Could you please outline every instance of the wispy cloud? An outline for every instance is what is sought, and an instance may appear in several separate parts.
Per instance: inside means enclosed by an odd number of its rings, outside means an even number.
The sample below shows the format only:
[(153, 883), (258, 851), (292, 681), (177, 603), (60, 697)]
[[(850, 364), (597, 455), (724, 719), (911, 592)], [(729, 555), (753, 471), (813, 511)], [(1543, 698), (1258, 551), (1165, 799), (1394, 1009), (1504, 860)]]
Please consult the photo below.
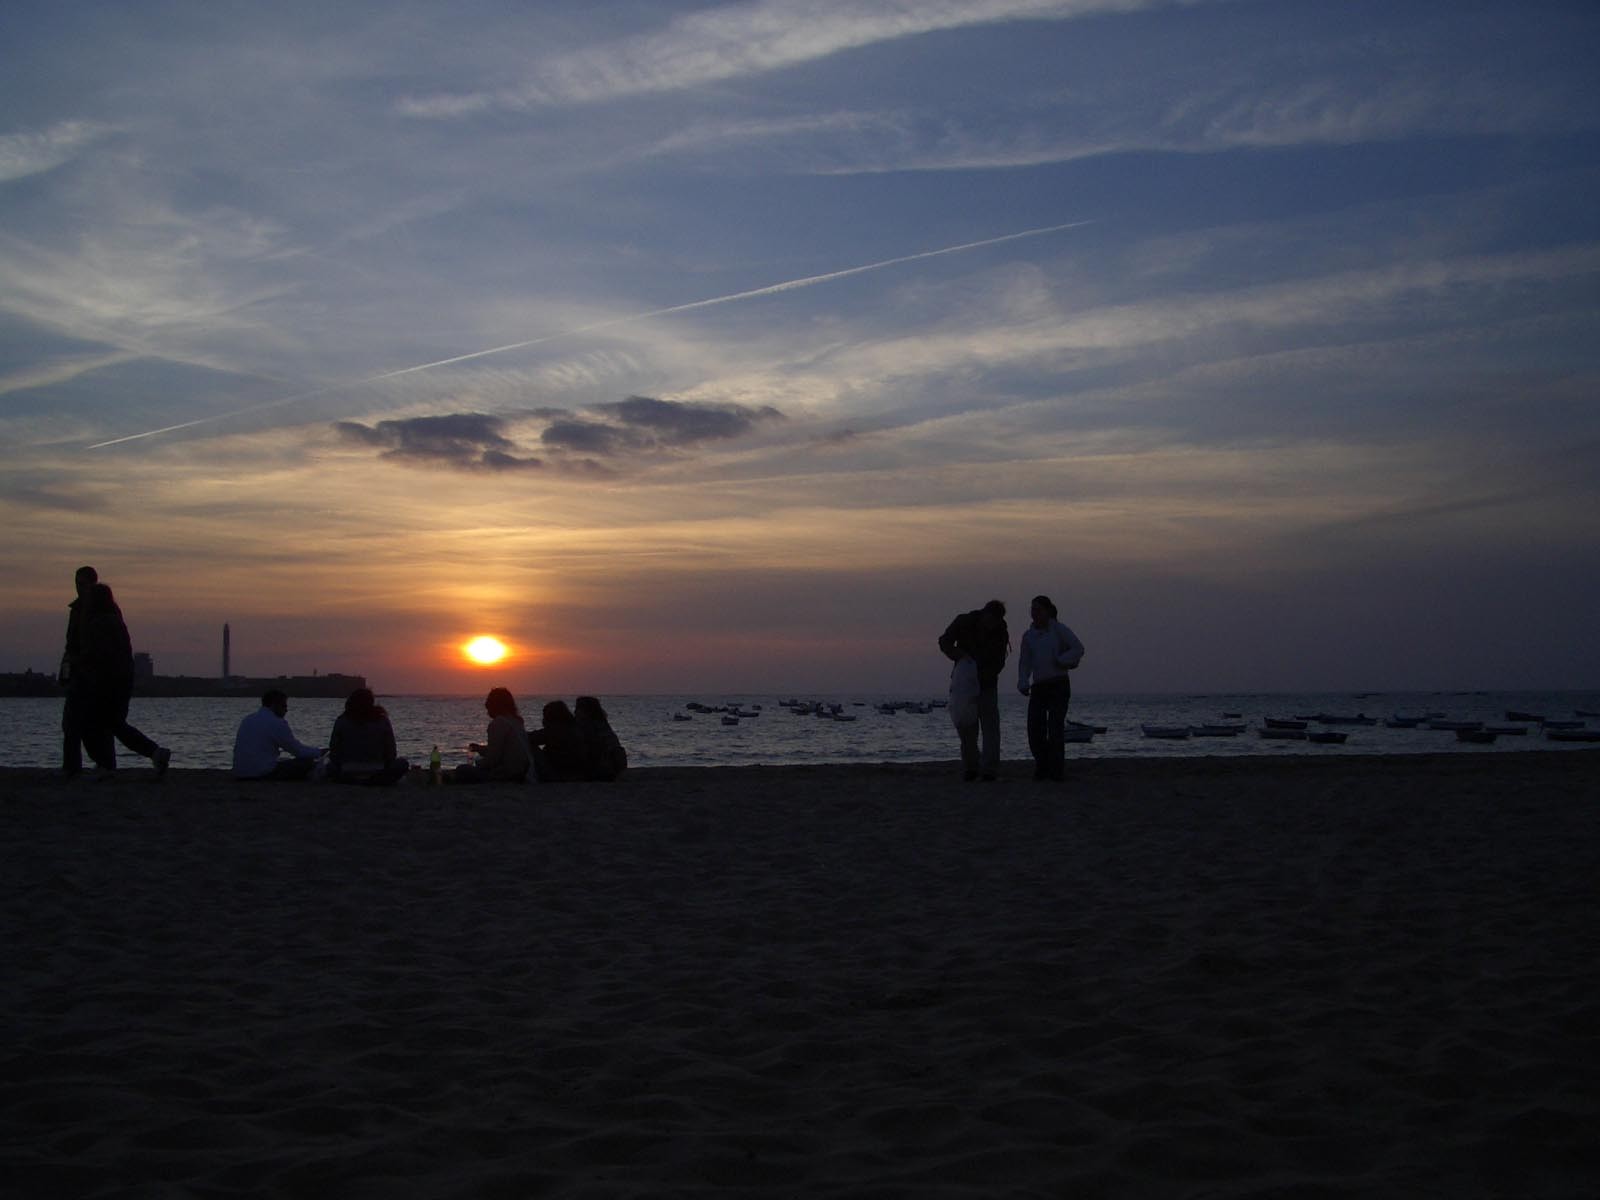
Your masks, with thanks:
[(524, 82), (504, 89), (413, 97), (400, 102), (400, 112), (414, 117), (457, 118), (496, 109), (520, 109), (596, 102), (696, 87), (775, 70), (876, 43), (976, 25), (1028, 19), (1057, 20), (1199, 2), (1195, 0), (818, 0), (803, 4), (785, 0), (762, 0), (702, 10), (673, 20), (663, 30), (588, 49), (536, 64)]
[(68, 120), (56, 123), (40, 131), (6, 134), (0, 134), (0, 182), (15, 180), (54, 169), (72, 160), (81, 151), (114, 131), (113, 127), (99, 122), (84, 120)]

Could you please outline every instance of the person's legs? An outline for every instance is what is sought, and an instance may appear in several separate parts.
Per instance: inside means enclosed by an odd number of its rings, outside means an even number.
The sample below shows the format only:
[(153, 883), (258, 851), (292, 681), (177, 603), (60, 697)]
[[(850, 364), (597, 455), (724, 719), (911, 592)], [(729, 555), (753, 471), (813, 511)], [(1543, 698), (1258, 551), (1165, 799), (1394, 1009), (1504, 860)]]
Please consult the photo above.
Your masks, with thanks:
[(1030, 690), (1027, 713), (1027, 732), (1029, 748), (1035, 763), (1034, 776), (1035, 780), (1048, 778), (1047, 712), (1048, 708), (1045, 685), (1035, 683)]
[(70, 689), (64, 698), (62, 716), (63, 749), (62, 760), (63, 773), (73, 775), (81, 772), (83, 766), (82, 743), (84, 732), (84, 718), (83, 697)]
[(1050, 683), (1044, 701), (1045, 712), (1047, 757), (1045, 765), (1047, 778), (1054, 780), (1063, 780), (1065, 772), (1064, 763), (1065, 746), (1064, 729), (1070, 698), (1070, 684), (1066, 677)]
[(964, 777), (970, 781), (978, 778), (979, 768), (979, 750), (978, 746), (979, 730), (977, 723), (957, 726)]
[(979, 722), (982, 737), (981, 772), (984, 779), (993, 779), (997, 775), (1000, 759), (1000, 728), (997, 685), (980, 689), (978, 700)]
[(140, 756), (154, 760), (161, 747), (126, 720), (125, 710), (124, 715), (116, 725), (114, 731), (116, 739), (130, 751)]
[(271, 772), (260, 778), (270, 781), (295, 781), (307, 779), (315, 768), (317, 759), (304, 757), (302, 758), (280, 759)]

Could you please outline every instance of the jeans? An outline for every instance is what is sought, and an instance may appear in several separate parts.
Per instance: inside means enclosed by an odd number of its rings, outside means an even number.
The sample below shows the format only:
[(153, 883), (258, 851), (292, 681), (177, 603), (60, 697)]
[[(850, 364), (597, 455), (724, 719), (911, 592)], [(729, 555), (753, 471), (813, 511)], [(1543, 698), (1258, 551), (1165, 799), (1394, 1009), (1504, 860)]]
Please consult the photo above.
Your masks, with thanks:
[(1030, 750), (1035, 761), (1035, 779), (1060, 780), (1064, 778), (1064, 729), (1070, 698), (1070, 679), (1063, 677), (1034, 683), (1030, 690), (1027, 718), (1027, 727)]
[(127, 721), (129, 698), (121, 695), (95, 693), (80, 684), (70, 689), (64, 701), (62, 722), (63, 738), (63, 769), (70, 774), (82, 770), (82, 750), (86, 748), (97, 766), (108, 770), (116, 767), (115, 741), (119, 741), (131, 752), (152, 760), (160, 746)]
[[(958, 727), (964, 775), (971, 777), (980, 773), (989, 778), (997, 774), (1000, 758), (1000, 726), (998, 700), (998, 683), (980, 686), (978, 697), (978, 724)], [(980, 734), (982, 746), (981, 755), (979, 748)]]

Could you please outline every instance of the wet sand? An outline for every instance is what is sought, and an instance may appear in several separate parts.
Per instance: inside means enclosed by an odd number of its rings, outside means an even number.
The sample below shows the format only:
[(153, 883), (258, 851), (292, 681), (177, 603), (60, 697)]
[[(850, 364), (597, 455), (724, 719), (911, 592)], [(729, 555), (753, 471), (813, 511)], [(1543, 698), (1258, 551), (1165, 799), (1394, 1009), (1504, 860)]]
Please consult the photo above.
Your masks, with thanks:
[(360, 788), (235, 783), (223, 772), (126, 770), (116, 783), (62, 782), (39, 770), (2, 770), (0, 1171), (15, 1196), (610, 1197), (614, 1196), (1089, 1197), (1590, 1196), (1600, 1185), (1600, 752), (1425, 757), (1141, 760), (1072, 763), (1067, 785), (1032, 784), (1020, 763), (999, 784), (962, 784), (953, 765), (645, 770), (610, 785)]

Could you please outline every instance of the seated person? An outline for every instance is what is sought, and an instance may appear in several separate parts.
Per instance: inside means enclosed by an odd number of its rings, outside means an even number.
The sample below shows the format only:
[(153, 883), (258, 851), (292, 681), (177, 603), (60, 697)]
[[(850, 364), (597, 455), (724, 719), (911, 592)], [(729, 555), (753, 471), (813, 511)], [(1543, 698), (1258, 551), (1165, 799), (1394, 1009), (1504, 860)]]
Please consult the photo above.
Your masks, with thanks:
[(542, 711), (544, 724), (541, 729), (529, 733), (528, 740), (532, 749), (533, 768), (539, 782), (579, 781), (587, 778), (582, 743), (575, 717), (564, 701), (556, 700), (546, 704)]
[[(239, 779), (264, 780), (296, 780), (308, 778), (325, 750), (304, 745), (295, 738), (285, 718), (289, 700), (282, 690), (270, 689), (262, 694), (260, 708), (242, 720), (237, 731), (233, 757), (233, 775)], [(287, 752), (291, 757), (280, 760), (279, 750)]]
[(348, 697), (344, 710), (333, 725), (328, 748), (328, 778), (337, 782), (358, 783), (374, 786), (391, 785), (403, 778), (409, 769), (409, 762), (397, 755), (394, 733), (385, 709), (376, 704), (373, 692), (366, 688), (358, 688)]
[(474, 762), (457, 766), (452, 777), (455, 783), (478, 783), (498, 781), (524, 782), (530, 765), (530, 753), (527, 730), (512, 695), (507, 688), (498, 687), (491, 690), (484, 703), (490, 719), (485, 743), (470, 743), (468, 749), (477, 756)]
[(609, 723), (607, 714), (596, 697), (580, 696), (575, 699), (575, 716), (583, 754), (585, 778), (600, 781), (615, 780), (627, 766), (627, 754)]

